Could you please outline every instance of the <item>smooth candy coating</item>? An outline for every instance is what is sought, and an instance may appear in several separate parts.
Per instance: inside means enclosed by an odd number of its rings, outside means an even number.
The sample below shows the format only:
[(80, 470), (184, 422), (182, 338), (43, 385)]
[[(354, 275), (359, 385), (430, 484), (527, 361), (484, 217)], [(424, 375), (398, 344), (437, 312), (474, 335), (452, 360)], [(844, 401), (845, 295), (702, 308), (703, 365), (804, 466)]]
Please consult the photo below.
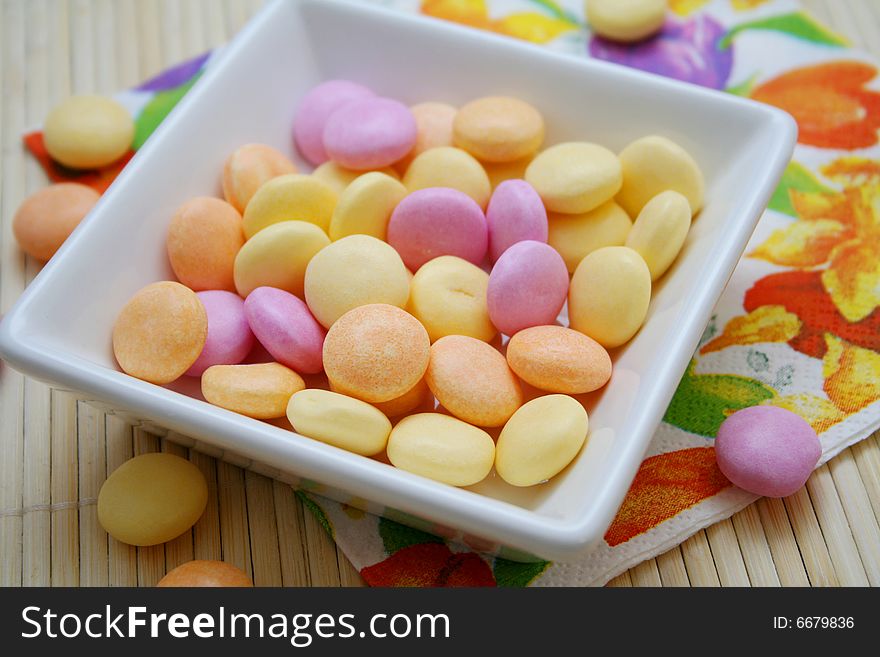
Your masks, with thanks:
[(583, 258), (590, 253), (602, 247), (624, 245), (632, 227), (632, 221), (623, 209), (613, 201), (607, 201), (593, 210), (579, 214), (549, 213), (548, 218), (548, 243), (559, 252), (564, 259), (569, 272), (573, 273)]
[(415, 119), (409, 108), (394, 99), (370, 97), (354, 101), (344, 106), (329, 116), (324, 129), (324, 147), (330, 159), (347, 168), (364, 171), (375, 169), (391, 165), (407, 155), (416, 143), (417, 127)]
[(411, 390), (424, 375), (428, 366), (430, 343), (426, 330), (413, 316), (397, 307), (385, 304), (370, 304), (355, 308), (342, 315), (330, 328), (325, 339), (323, 353), (325, 371), (334, 390), (368, 402), (385, 402), (396, 398)]
[(410, 192), (431, 188), (452, 188), (464, 193), (473, 199), (481, 209), (485, 209), (491, 194), (491, 184), (484, 168), (474, 157), (462, 149), (450, 147), (437, 147), (425, 151), (416, 157), (409, 166), (403, 178), (403, 183)]
[(516, 411), (504, 427), (497, 442), (495, 464), (497, 474), (509, 484), (521, 487), (532, 486), (548, 480), (556, 475), (572, 461), (581, 449), (586, 439), (589, 424), (587, 412), (578, 401), (566, 395), (552, 394), (531, 400)]
[(385, 415), (390, 418), (400, 416), (411, 412), (427, 401), (429, 397), (433, 402), (433, 397), (423, 378), (414, 387), (402, 395), (386, 402), (377, 402), (372, 404)]
[(282, 175), (296, 173), (296, 167), (287, 157), (277, 150), (264, 144), (252, 143), (239, 147), (227, 159), (224, 165), (222, 184), (225, 199), (241, 213), (260, 186), (269, 180)]
[(586, 334), (608, 349), (622, 345), (632, 338), (644, 322), (651, 296), (651, 281), (649, 269), (640, 255), (628, 247), (615, 246), (601, 248), (587, 255), (578, 266), (571, 280), (568, 309), (571, 328)]
[[(342, 167), (336, 163), (331, 161), (327, 161), (316, 168), (311, 175), (316, 178), (328, 184), (338, 196), (357, 178), (365, 174), (363, 171), (356, 171)], [(393, 178), (399, 181), (399, 175), (395, 169), (389, 166), (376, 170)]]
[(610, 200), (620, 190), (622, 182), (621, 164), (616, 155), (607, 149), (596, 144), (583, 142), (567, 142), (550, 147), (537, 155), (526, 169), (525, 178), (539, 193), (548, 211), (575, 214), (587, 212)]
[(533, 159), (532, 155), (519, 160), (503, 163), (483, 163), (484, 168), (490, 181), (491, 187), (494, 191), (502, 183), (507, 180), (524, 179), (526, 169)]
[(237, 253), (244, 243), (241, 217), (236, 209), (224, 201), (209, 197), (196, 197), (182, 204), (171, 219), (166, 238), (166, 249), (171, 266), (179, 281), (194, 290), (235, 290), (233, 270)]
[(492, 261), (496, 261), (507, 248), (520, 241), (528, 240), (547, 242), (548, 236), (548, 217), (541, 198), (532, 186), (523, 180), (509, 180), (501, 183), (494, 191), (488, 205), (486, 216), (489, 234), (489, 254)]
[(498, 334), (490, 319), (486, 299), (489, 275), (474, 264), (453, 256), (441, 256), (426, 263), (419, 268), (412, 281), (408, 309), (425, 327), (432, 342), (448, 335), (464, 335), (488, 342)]
[(319, 389), (307, 389), (292, 395), (287, 408), (287, 416), (296, 431), (305, 436), (365, 456), (371, 456), (382, 452), (385, 448), (392, 426), (387, 417), (375, 407), (367, 403), (342, 394)]
[(313, 223), (326, 233), (337, 202), (337, 195), (329, 185), (314, 176), (298, 174), (289, 174), (274, 178), (262, 185), (248, 203), (243, 216), (243, 225), (245, 236), (249, 239), (269, 225), (284, 221), (295, 220)]
[(130, 148), (134, 134), (134, 121), (126, 108), (112, 98), (90, 95), (70, 97), (55, 107), (46, 118), (43, 129), (43, 140), (47, 151), (53, 160), (73, 169), (87, 169), (98, 168), (111, 164), (123, 156)]
[(479, 205), (462, 192), (451, 188), (436, 187), (414, 191), (404, 198), (395, 209), (388, 224), (388, 241), (397, 251), (409, 269), (416, 271), (426, 262), (442, 255), (454, 255), (477, 265), (483, 261), (488, 247), (488, 228), (485, 217)]
[(370, 235), (384, 241), (386, 238), (388, 222), (393, 211), (407, 194), (407, 189), (397, 179), (379, 172), (368, 172), (353, 181), (340, 195), (329, 226), (329, 236), (334, 241), (351, 234), (363, 234)]
[(503, 425), (523, 402), (523, 396), (520, 384), (508, 366), (504, 356), (486, 342), (464, 336), (445, 336), (432, 345), (430, 359), (425, 377), (428, 386), (443, 407), (462, 420), (478, 426), (494, 427)]
[(608, 39), (623, 42), (640, 41), (661, 30), (665, 21), (666, 11), (668, 0), (588, 0), (585, 4), (585, 15), (592, 30), (597, 34)]
[(580, 394), (594, 391), (605, 385), (612, 374), (612, 363), (608, 352), (593, 339), (575, 330), (555, 325), (531, 327), (518, 332), (509, 341), (506, 352), (507, 362), (514, 373), (527, 383), (537, 388), (555, 393)]
[(454, 486), (469, 486), (483, 480), (490, 472), (495, 456), (495, 445), (491, 437), (485, 431), (449, 416), (437, 413), (423, 413), (405, 417), (393, 429), (388, 441), (387, 452), (389, 460), (397, 468)]
[(198, 521), (207, 504), (208, 492), (205, 478), (197, 467), (183, 458), (167, 453), (147, 453), (126, 461), (107, 478), (100, 490), (97, 503), (97, 513), (100, 524), (114, 538), (129, 545), (144, 546), (156, 545), (172, 540), (187, 531)]
[(508, 162), (515, 161), (534, 154), (544, 141), (544, 122), (540, 112), (530, 104), (515, 98), (500, 96), (492, 96), (474, 100), (461, 107), (455, 117), (453, 125), (455, 145), (467, 151), (479, 159), (488, 162)]
[(719, 469), (735, 485), (754, 494), (771, 497), (786, 497), (798, 491), (806, 482), (818, 462), (822, 452), (820, 441), (814, 429), (800, 416), (783, 408), (761, 405), (740, 410), (727, 417), (718, 430), (715, 441), (715, 452)]
[(423, 152), (432, 148), (453, 145), (453, 121), (458, 110), (454, 107), (445, 103), (433, 102), (426, 102), (415, 105), (410, 108), (417, 124), (417, 135), (416, 142), (411, 151), (403, 158), (394, 165), (399, 172), (404, 173), (414, 158)]
[(256, 288), (265, 286), (278, 288), (304, 298), (304, 282), (306, 269), (313, 256), (330, 244), (329, 237), (318, 227), (305, 221), (284, 221), (269, 226), (260, 231), (245, 243), (235, 258), (234, 269), (235, 288), (241, 296), (246, 297)]
[(403, 262), (397, 252), (386, 243), (368, 235), (350, 235), (330, 244), (313, 257), (306, 268), (304, 287), (306, 300), (312, 313), (324, 327), (328, 328), (344, 314), (354, 308), (368, 304), (388, 304), (402, 308), (406, 306), (409, 295), (409, 276)]
[(207, 338), (208, 320), (205, 309), (198, 297), (192, 290), (177, 282), (163, 281), (148, 285), (137, 292), (120, 311), (113, 328), (112, 339), (114, 355), (122, 370), (131, 376), (160, 385), (176, 380), (190, 368), (202, 352)]
[(94, 189), (78, 183), (59, 183), (44, 188), (31, 195), (23, 202), (14, 215), (12, 225), (13, 233), (21, 249), (34, 258), (44, 262), (50, 259), (99, 199), (99, 195)]
[(318, 165), (327, 161), (329, 157), (324, 146), (324, 131), (328, 118), (337, 110), (353, 101), (374, 96), (374, 92), (359, 84), (344, 80), (329, 80), (318, 85), (309, 91), (303, 98), (296, 111), (293, 128), (295, 144), (301, 155), (313, 165)]
[(647, 202), (658, 194), (669, 189), (679, 192), (688, 199), (693, 215), (702, 208), (704, 195), (704, 181), (702, 173), (698, 165), (691, 155), (680, 146), (668, 139), (660, 136), (649, 136), (634, 141), (620, 152), (619, 157), (623, 173), (623, 184), (615, 199), (631, 217), (637, 217)]
[(206, 311), (208, 326), (205, 344), (199, 356), (190, 368), (184, 373), (188, 376), (200, 376), (208, 367), (221, 364), (239, 364), (245, 359), (253, 346), (254, 337), (245, 315), (244, 302), (236, 293), (220, 290), (211, 290), (196, 293)]
[(569, 284), (569, 278), (565, 263), (560, 255), (550, 246), (542, 242), (532, 241), (521, 241), (508, 248), (496, 262), (489, 277), (487, 296), (489, 315), (494, 325), (503, 333), (510, 336), (525, 328), (554, 323), (565, 302)]
[(313, 374), (323, 370), (322, 353), (325, 330), (314, 318), (305, 303), (297, 297), (283, 290), (269, 287), (260, 287), (250, 293), (244, 303), (244, 309), (248, 323), (258, 340), (275, 360), (299, 373)]
[(157, 583), (156, 587), (181, 587), (185, 588), (202, 587), (252, 587), (253, 583), (250, 578), (245, 572), (233, 565), (222, 561), (210, 560), (194, 560), (182, 564), (171, 570)]
[(288, 402), (292, 395), (305, 388), (305, 383), (297, 373), (278, 363), (260, 363), (256, 364), (218, 365), (205, 370), (201, 380), (201, 392), (208, 403), (257, 419), (270, 419), (284, 417)]
[(691, 222), (691, 214), (689, 202), (683, 195), (672, 190), (668, 190), (657, 195), (646, 204), (635, 221), (626, 241), (626, 245), (639, 253), (644, 259), (651, 273), (652, 281), (656, 280), (665, 273), (678, 255), (688, 234)]

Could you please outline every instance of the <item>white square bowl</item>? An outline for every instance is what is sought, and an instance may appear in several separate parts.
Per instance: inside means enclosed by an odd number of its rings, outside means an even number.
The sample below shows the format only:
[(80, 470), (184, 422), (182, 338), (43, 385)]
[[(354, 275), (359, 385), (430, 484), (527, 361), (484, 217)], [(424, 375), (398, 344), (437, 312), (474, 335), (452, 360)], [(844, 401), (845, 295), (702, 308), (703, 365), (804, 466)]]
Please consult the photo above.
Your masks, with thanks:
[[(240, 33), (126, 168), (90, 214), (0, 324), (0, 354), (22, 372), (86, 395), (197, 440), (192, 445), (347, 502), (428, 528), (447, 527), (486, 540), (508, 557), (571, 559), (601, 539), (623, 499), (713, 308), (736, 264), (792, 152), (797, 129), (788, 114), (763, 105), (609, 64), (551, 53), (528, 44), (445, 23), (340, 0), (280, 0), (271, 5)], [(291, 122), (298, 101), (313, 84), (335, 77), (353, 79), (407, 103), (436, 99), (456, 104), (487, 94), (510, 94), (535, 104), (547, 118), (547, 143), (588, 139), (618, 150), (632, 139), (654, 133), (668, 136), (686, 147), (703, 167), (708, 184), (706, 206), (695, 221), (681, 258), (654, 291), (646, 325), (633, 341), (616, 352), (613, 378), (591, 401), (591, 434), (579, 458), (550, 484), (517, 490), (494, 476), (469, 490), (446, 486), (125, 375), (114, 365), (109, 334), (117, 312), (134, 292), (150, 282), (172, 278), (164, 247), (166, 227), (175, 208), (190, 196), (219, 193), (220, 170), (227, 154), (244, 142), (273, 143), (293, 156)]]

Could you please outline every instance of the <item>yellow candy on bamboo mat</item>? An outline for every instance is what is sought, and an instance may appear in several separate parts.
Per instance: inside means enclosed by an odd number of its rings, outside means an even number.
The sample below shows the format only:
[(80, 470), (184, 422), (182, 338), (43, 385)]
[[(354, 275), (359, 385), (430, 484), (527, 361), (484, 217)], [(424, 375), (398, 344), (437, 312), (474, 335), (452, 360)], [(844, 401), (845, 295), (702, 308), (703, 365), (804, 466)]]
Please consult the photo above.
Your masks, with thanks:
[(493, 190), (504, 181), (514, 179), (524, 179), (526, 170), (533, 158), (531, 155), (526, 157), (512, 162), (497, 163), (483, 163), (484, 168), (490, 180), (490, 183)]
[(304, 280), (305, 299), (313, 315), (325, 328), (329, 328), (338, 318), (351, 309), (368, 304), (388, 304), (402, 308), (406, 306), (409, 295), (409, 276), (401, 258), (392, 246), (374, 237), (363, 235), (350, 235), (330, 244), (315, 255), (308, 264)]
[(642, 40), (659, 31), (664, 25), (668, 0), (585, 0), (585, 15), (592, 30), (599, 35), (608, 39), (623, 42), (630, 42)]
[(305, 389), (305, 383), (298, 373), (278, 363), (260, 363), (256, 364), (226, 365), (216, 365), (206, 369), (201, 378), (201, 392), (208, 403), (257, 419), (271, 419), (285, 416), (288, 402), (293, 394)]
[(568, 298), (568, 309), (571, 328), (584, 333), (606, 348), (621, 346), (633, 337), (645, 320), (651, 295), (651, 279), (649, 270), (645, 262), (637, 252), (625, 246), (613, 246), (600, 248), (586, 256), (578, 266), (572, 278)]
[(391, 428), (391, 424), (387, 417), (375, 407), (367, 403), (342, 394), (319, 389), (309, 389), (298, 392), (291, 397), (287, 409), (287, 416), (296, 431), (305, 436), (365, 456), (371, 456), (384, 451)]
[(314, 176), (298, 174), (288, 174), (271, 179), (260, 187), (248, 203), (243, 216), (243, 224), (245, 235), (248, 239), (264, 228), (272, 224), (289, 220), (299, 220), (313, 223), (326, 232), (337, 201), (337, 195), (331, 186)]
[(180, 283), (169, 281), (164, 281), (148, 285), (137, 292), (120, 311), (113, 328), (112, 339), (114, 355), (122, 370), (132, 376), (160, 385), (174, 381), (185, 373), (200, 355), (207, 338), (207, 312), (195, 292)]
[(576, 214), (550, 213), (548, 217), (548, 243), (556, 249), (563, 258), (570, 273), (573, 273), (579, 263), (586, 255), (595, 250), (607, 246), (620, 246), (624, 244), (632, 227), (632, 221), (623, 209), (613, 201), (608, 201), (586, 213)]
[(239, 147), (227, 159), (224, 165), (222, 184), (225, 199), (239, 211), (243, 212), (248, 203), (256, 192), (265, 182), (282, 175), (296, 173), (296, 167), (287, 157), (277, 150), (265, 144), (252, 143)]
[(93, 188), (77, 183), (58, 183), (41, 189), (25, 199), (14, 215), (12, 225), (14, 235), (21, 249), (31, 256), (41, 261), (49, 260), (99, 199), (99, 194)]
[(222, 561), (210, 560), (194, 560), (182, 564), (170, 571), (157, 583), (156, 587), (182, 587), (186, 588), (199, 587), (252, 587), (253, 583), (247, 573), (233, 565)]
[[(313, 171), (311, 175), (329, 185), (338, 196), (344, 191), (347, 186), (357, 178), (364, 175), (365, 171), (357, 171), (344, 168), (332, 161), (327, 161), (320, 165)], [(399, 176), (396, 170), (390, 167), (385, 167), (377, 171), (399, 180)]]
[(436, 147), (423, 152), (412, 161), (403, 178), (403, 182), (410, 193), (425, 188), (443, 187), (455, 189), (471, 197), (484, 210), (491, 195), (491, 187), (488, 176), (480, 163), (471, 155), (462, 149), (450, 147)]
[(548, 480), (557, 474), (570, 463), (582, 448), (588, 432), (588, 416), (583, 406), (576, 400), (566, 395), (552, 394), (531, 400), (516, 411), (501, 431), (496, 448), (495, 467), (499, 476), (511, 485), (522, 487), (532, 486)]
[(531, 105), (519, 99), (501, 96), (491, 96), (472, 101), (462, 107), (455, 116), (453, 127), (455, 145), (467, 151), (482, 161), (491, 162), (510, 162), (522, 159), (535, 153), (543, 143), (545, 130), (543, 118), (538, 110)]
[(469, 486), (483, 480), (490, 472), (495, 456), (495, 444), (490, 435), (483, 430), (452, 417), (437, 413), (423, 413), (405, 417), (394, 427), (389, 438), (387, 449), (388, 458), (395, 467), (453, 486)]
[(394, 209), (407, 194), (407, 189), (399, 180), (379, 172), (368, 172), (352, 181), (339, 196), (329, 227), (329, 236), (334, 241), (346, 236), (356, 234), (366, 234), (385, 241), (388, 222)]
[(43, 140), (47, 151), (54, 160), (70, 168), (79, 169), (99, 168), (111, 164), (123, 156), (130, 148), (134, 134), (134, 122), (128, 110), (115, 100), (103, 96), (85, 95), (70, 97), (55, 107), (46, 118), (43, 129)]
[(302, 221), (283, 221), (269, 226), (258, 232), (241, 247), (234, 261), (234, 274), (235, 288), (241, 296), (245, 297), (258, 287), (265, 286), (282, 289), (304, 299), (304, 283), (306, 268), (313, 256), (331, 243), (327, 235), (316, 225)]
[(414, 158), (423, 152), (432, 148), (453, 145), (453, 121), (458, 110), (454, 107), (445, 103), (433, 102), (426, 102), (414, 105), (410, 109), (417, 124), (417, 137), (415, 145), (408, 155), (397, 162), (394, 166), (397, 171), (404, 173)]
[(683, 195), (672, 190), (668, 190), (657, 195), (644, 206), (633, 226), (626, 241), (626, 245), (639, 253), (647, 264), (653, 281), (663, 275), (678, 255), (688, 234), (691, 222), (691, 214), (689, 202)]
[(389, 418), (395, 417), (409, 413), (419, 407), (423, 404), (427, 405), (429, 397), (431, 401), (430, 408), (433, 409), (433, 396), (422, 378), (413, 388), (398, 397), (385, 402), (376, 402), (372, 404)]
[(615, 199), (631, 217), (637, 217), (646, 203), (659, 193), (670, 189), (679, 192), (688, 199), (693, 216), (701, 209), (704, 197), (704, 180), (701, 170), (692, 156), (679, 145), (664, 137), (658, 136), (648, 136), (632, 142), (619, 153), (623, 174), (623, 184)]
[(102, 486), (97, 499), (97, 513), (100, 524), (114, 538), (124, 543), (139, 546), (157, 545), (172, 540), (187, 531), (196, 523), (206, 507), (208, 494), (205, 478), (197, 467), (183, 458), (167, 453), (148, 453), (136, 457), (124, 463), (109, 476)]
[(607, 149), (596, 144), (584, 142), (566, 142), (548, 148), (537, 155), (526, 169), (525, 178), (539, 193), (548, 211), (575, 214), (588, 212), (614, 197), (621, 188), (622, 180), (621, 164), (616, 155)]

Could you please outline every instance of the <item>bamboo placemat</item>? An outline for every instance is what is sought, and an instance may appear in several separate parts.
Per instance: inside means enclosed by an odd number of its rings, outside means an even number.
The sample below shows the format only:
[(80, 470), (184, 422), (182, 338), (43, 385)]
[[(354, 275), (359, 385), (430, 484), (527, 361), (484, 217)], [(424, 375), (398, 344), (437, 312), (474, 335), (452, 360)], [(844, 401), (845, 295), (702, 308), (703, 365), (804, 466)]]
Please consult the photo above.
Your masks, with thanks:
[[(192, 558), (225, 559), (248, 571), (258, 585), (362, 585), (362, 579), (286, 485), (159, 438), (71, 395), (27, 378), (0, 362), (0, 585), (153, 585), (169, 569)], [(72, 93), (109, 93), (135, 84), (174, 63), (227, 41), (262, 4), (261, 0), (2, 0), (0, 7), (0, 143), (0, 312), (7, 310), (39, 269), (18, 251), (11, 234), (11, 218), (22, 199), (45, 184), (44, 173), (23, 151), (19, 137), (25, 128), (39, 123), (51, 106)], [(610, 586), (703, 586), (880, 585), (880, 444), (877, 433), (819, 468), (802, 491), (784, 500), (763, 499), (732, 517), (696, 534), (680, 546), (617, 577)], [(163, 450), (189, 458), (206, 474), (210, 489), (207, 512), (191, 532), (163, 546), (136, 549), (111, 540), (96, 522), (96, 496), (105, 476), (132, 455)], [(803, 2), (825, 23), (848, 36), (858, 46), (880, 55), (880, 6), (872, 0), (807, 0)]]

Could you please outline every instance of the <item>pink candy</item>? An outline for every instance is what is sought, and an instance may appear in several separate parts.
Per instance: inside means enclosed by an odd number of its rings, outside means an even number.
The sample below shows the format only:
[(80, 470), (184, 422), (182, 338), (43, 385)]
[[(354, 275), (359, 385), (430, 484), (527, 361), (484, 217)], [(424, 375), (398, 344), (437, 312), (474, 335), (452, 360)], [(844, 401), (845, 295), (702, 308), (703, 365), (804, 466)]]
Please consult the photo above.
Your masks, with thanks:
[(347, 104), (332, 113), (326, 123), (323, 135), (324, 147), (329, 158), (343, 167), (355, 170), (370, 170), (389, 166), (409, 153), (415, 144), (417, 136), (417, 126), (414, 116), (407, 106), (395, 100), (377, 97), (367, 97)]
[(244, 308), (248, 323), (259, 341), (276, 361), (302, 374), (311, 374), (320, 372), (323, 368), (322, 353), (325, 330), (314, 318), (305, 303), (297, 297), (285, 291), (269, 287), (260, 287), (250, 293), (244, 303)]
[(305, 96), (299, 106), (294, 121), (294, 140), (297, 148), (304, 158), (314, 165), (318, 165), (330, 159), (324, 147), (324, 130), (328, 119), (335, 111), (356, 100), (371, 97), (375, 94), (364, 86), (344, 80), (330, 80), (315, 87)]
[(493, 262), (497, 260), (505, 250), (517, 242), (528, 240), (547, 242), (548, 236), (548, 222), (546, 210), (540, 196), (530, 184), (523, 180), (514, 179), (502, 182), (494, 191), (489, 202), (486, 214), (489, 232), (489, 255)]
[(205, 308), (208, 320), (208, 329), (206, 341), (201, 353), (197, 359), (185, 374), (194, 377), (200, 376), (208, 368), (214, 365), (240, 364), (252, 349), (254, 337), (245, 315), (244, 303), (239, 296), (231, 292), (221, 290), (199, 291), (197, 295)]

